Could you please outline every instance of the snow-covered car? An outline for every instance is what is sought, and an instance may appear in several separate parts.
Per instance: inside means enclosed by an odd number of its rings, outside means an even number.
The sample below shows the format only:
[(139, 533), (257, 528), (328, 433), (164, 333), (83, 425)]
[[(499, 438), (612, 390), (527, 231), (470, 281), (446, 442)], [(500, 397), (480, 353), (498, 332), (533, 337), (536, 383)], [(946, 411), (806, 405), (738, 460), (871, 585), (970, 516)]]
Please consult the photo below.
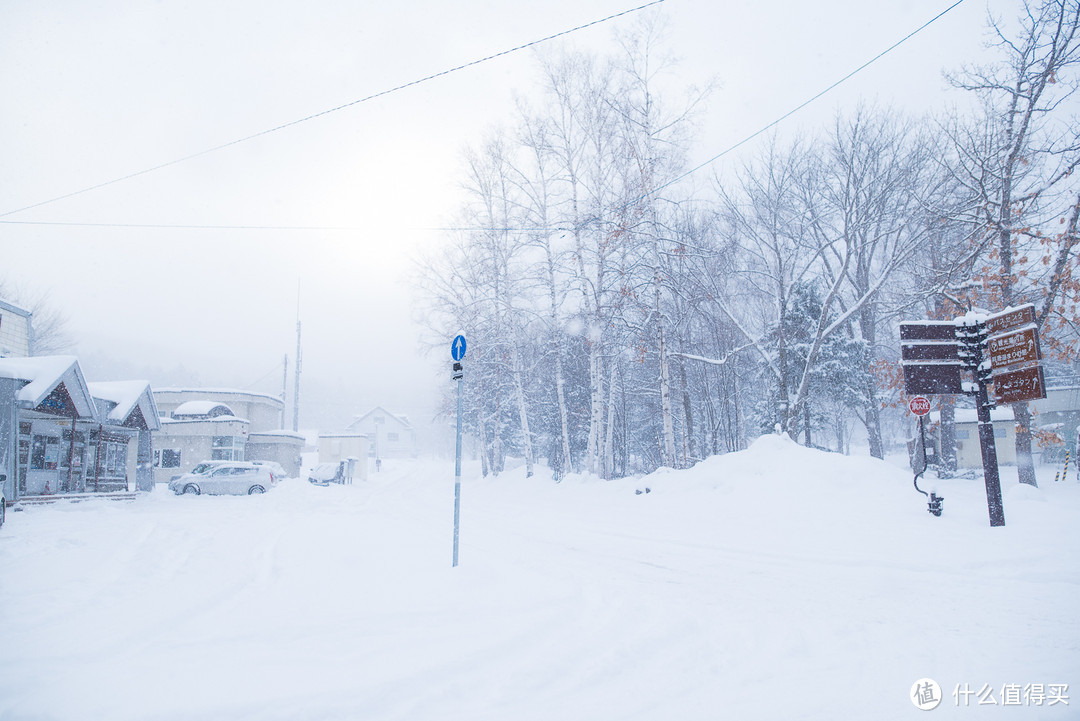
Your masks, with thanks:
[(280, 463), (272, 461), (256, 460), (250, 461), (255, 464), (269, 469), (273, 475), (275, 481), (279, 481), (290, 476)]
[(344, 483), (345, 463), (341, 462), (338, 463), (322, 463), (313, 467), (309, 473), (308, 480), (312, 484), (325, 486), (331, 483)]
[(174, 481), (180, 478), (184, 475), (205, 475), (215, 468), (225, 465), (235, 463), (234, 461), (218, 460), (213, 461), (204, 461), (199, 463), (186, 474), (177, 474), (172, 476), (170, 480)]
[(202, 473), (188, 472), (170, 481), (168, 488), (177, 494), (218, 494), (239, 495), (263, 493), (276, 485), (277, 481), (269, 469), (249, 462), (230, 462), (218, 465)]

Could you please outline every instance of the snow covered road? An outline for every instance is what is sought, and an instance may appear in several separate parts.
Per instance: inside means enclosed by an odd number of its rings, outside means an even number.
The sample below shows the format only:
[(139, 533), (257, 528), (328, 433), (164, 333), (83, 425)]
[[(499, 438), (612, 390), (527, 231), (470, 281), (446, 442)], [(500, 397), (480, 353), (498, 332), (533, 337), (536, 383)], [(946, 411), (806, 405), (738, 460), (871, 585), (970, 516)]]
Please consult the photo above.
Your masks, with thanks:
[[(177, 497), (159, 490), (127, 504), (101, 501), (27, 508), (0, 529), (0, 719), (761, 719), (922, 718), (908, 696), (915, 680), (930, 676), (942, 686), (944, 698), (933, 718), (1076, 719), (1080, 699), (1004, 708), (1001, 694), (1007, 684), (1080, 684), (1079, 486), (1044, 480), (1040, 491), (1006, 483), (1006, 528), (989, 529), (981, 481), (940, 481), (946, 514), (932, 518), (906, 472), (876, 461), (823, 454), (770, 436), (744, 452), (708, 460), (693, 469), (609, 483), (572, 476), (559, 485), (512, 470), (495, 479), (464, 479), (460, 567), (451, 569), (452, 464), (389, 462), (365, 484), (319, 488), (295, 479), (257, 497)], [(996, 708), (956, 702), (953, 691), (993, 686)]]

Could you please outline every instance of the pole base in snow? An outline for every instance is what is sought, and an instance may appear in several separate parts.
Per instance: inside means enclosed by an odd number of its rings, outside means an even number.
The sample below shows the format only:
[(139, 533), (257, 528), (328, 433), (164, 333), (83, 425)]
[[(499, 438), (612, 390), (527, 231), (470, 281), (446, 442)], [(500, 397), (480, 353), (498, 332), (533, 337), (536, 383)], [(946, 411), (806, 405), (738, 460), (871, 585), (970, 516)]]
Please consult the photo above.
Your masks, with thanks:
[(931, 492), (928, 504), (928, 512), (937, 517), (941, 517), (943, 510), (942, 505), (943, 501), (943, 497), (937, 496), (936, 493)]

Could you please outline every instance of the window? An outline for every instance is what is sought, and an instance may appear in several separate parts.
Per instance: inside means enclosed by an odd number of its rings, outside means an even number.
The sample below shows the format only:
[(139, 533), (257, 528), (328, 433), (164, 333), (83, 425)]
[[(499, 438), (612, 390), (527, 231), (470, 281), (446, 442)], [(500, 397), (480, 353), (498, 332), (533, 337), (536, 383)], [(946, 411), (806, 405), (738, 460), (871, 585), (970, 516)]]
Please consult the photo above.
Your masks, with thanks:
[(955, 440), (968, 440), (970, 436), (969, 430), (965, 429), (955, 429)]
[(112, 442), (107, 444), (106, 468), (109, 476), (117, 477), (124, 476), (125, 472), (127, 451), (127, 444)]
[(60, 442), (58, 437), (45, 436), (44, 467), (45, 470), (56, 470), (58, 466), (60, 453)]
[(381, 424), (385, 423), (385, 417), (383, 416), (375, 416), (373, 420), (374, 424)]
[(388, 442), (397, 442), (399, 439), (399, 434), (395, 432), (387, 433), (386, 437)]
[(1006, 428), (994, 428), (994, 438), (1006, 438)]
[[(163, 468), (179, 468), (181, 464), (181, 449), (160, 449), (160, 467)], [(155, 451), (155, 456), (157, 456), (159, 451)]]
[(212, 438), (212, 445), (211, 460), (243, 461), (244, 457), (244, 437), (220, 436), (216, 436)]
[(31, 469), (36, 470), (45, 470), (46, 437), (41, 435), (34, 435), (32, 440), (31, 457)]

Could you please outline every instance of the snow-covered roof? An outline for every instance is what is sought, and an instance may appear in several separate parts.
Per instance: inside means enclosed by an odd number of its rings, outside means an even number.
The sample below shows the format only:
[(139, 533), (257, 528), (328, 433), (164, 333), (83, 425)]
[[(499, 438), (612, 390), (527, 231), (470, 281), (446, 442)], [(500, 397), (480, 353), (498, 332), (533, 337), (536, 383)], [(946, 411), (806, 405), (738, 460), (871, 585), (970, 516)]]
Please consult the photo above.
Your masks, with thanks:
[(132, 381), (95, 382), (87, 384), (92, 397), (114, 405), (105, 414), (107, 419), (121, 425), (127, 422), (136, 409), (140, 410), (142, 416), (149, 430), (159, 430), (158, 411), (152, 395), (149, 381), (134, 380)]
[(96, 408), (77, 360), (75, 356), (60, 355), (17, 358), (0, 358), (0, 377), (9, 378), (27, 382), (17, 393), (17, 400), (20, 407), (31, 409), (37, 408), (49, 395), (61, 385), (65, 388), (80, 418), (96, 418)]
[(358, 425), (367, 418), (376, 412), (380, 412), (386, 416), (395, 420), (407, 429), (411, 429), (412, 427), (406, 416), (392, 413), (380, 406), (376, 406), (365, 413), (361, 415), (356, 416), (346, 428), (351, 428)]
[(154, 393), (164, 396), (170, 394), (190, 394), (211, 395), (216, 394), (240, 396), (240, 395), (253, 397), (259, 399), (272, 401), (277, 405), (285, 405), (281, 397), (266, 393), (245, 390), (226, 388), (193, 388), (171, 387), (154, 388)]
[(287, 430), (270, 430), (266, 431), (250, 432), (249, 439), (258, 436), (268, 436), (288, 438), (292, 438), (306, 441), (306, 437), (304, 434)]
[(184, 416), (222, 416), (224, 415), (233, 416), (234, 414), (231, 408), (224, 404), (216, 401), (202, 400), (194, 400), (182, 403), (175, 409), (172, 412), (173, 417)]
[(20, 316), (28, 318), (32, 315), (30, 311), (8, 302), (0, 298), (0, 309)]
[(179, 424), (229, 422), (251, 423), (247, 419), (236, 417), (232, 415), (220, 415), (212, 417), (186, 418), (178, 419), (179, 418), (159, 417), (160, 424)]
[[(977, 410), (972, 408), (958, 408), (954, 410), (955, 418), (955, 423), (978, 423)], [(1014, 416), (1013, 411), (1011, 407), (1000, 407), (991, 410), (991, 422), (999, 422), (1014, 421)], [(929, 414), (930, 421), (935, 423), (940, 422), (940, 411), (934, 411)]]

